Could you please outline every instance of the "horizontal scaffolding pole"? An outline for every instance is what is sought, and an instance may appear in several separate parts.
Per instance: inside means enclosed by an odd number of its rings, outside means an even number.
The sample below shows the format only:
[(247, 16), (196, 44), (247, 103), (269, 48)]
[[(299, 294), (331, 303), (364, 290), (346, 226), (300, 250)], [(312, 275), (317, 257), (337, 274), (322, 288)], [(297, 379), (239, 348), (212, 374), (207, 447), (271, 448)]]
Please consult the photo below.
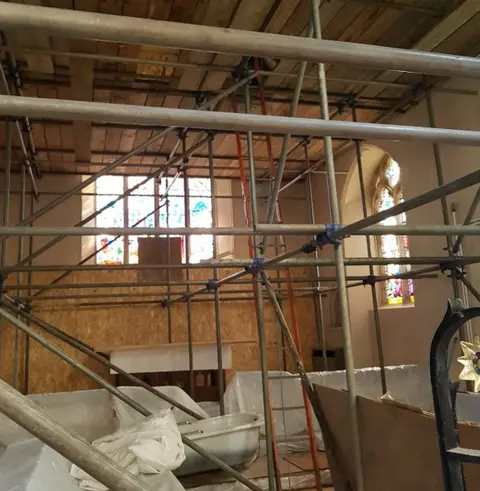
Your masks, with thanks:
[[(108, 265), (60, 265), (0, 266), (0, 273), (27, 272), (74, 271), (112, 271), (135, 270), (198, 269), (221, 268), (243, 268), (254, 265), (251, 259), (227, 259), (199, 263), (179, 264), (144, 264)], [(434, 264), (438, 265), (461, 264), (471, 264), (480, 262), (480, 256), (455, 257), (443, 256), (425, 257), (377, 258), (345, 258), (345, 265), (350, 266), (381, 265), (398, 264), (425, 265)], [(265, 260), (261, 268), (272, 269), (291, 267), (310, 267), (314, 266), (327, 267), (335, 265), (335, 261), (330, 259), (302, 259), (272, 259)], [(244, 276), (246, 271), (242, 270), (220, 280), (220, 285), (236, 280)]]
[[(71, 309), (75, 309), (79, 307), (85, 308), (98, 307), (120, 307), (129, 306), (150, 305), (163, 306), (164, 303), (157, 300), (137, 300), (139, 301), (109, 302), (83, 302), (66, 304), (61, 307), (55, 307), (58, 309), (66, 310)], [(222, 304), (230, 302), (247, 301), (254, 301), (255, 297), (251, 295), (249, 296), (229, 297), (222, 300)], [(213, 299), (201, 298), (192, 298), (189, 300), (182, 300), (174, 303), (187, 303), (187, 301), (194, 303), (211, 303)], [(51, 307), (37, 307), (35, 311), (51, 311)], [(282, 301), (286, 299), (286, 297), (278, 296), (279, 300)], [(302, 298), (306, 294), (301, 294)], [(268, 299), (265, 295), (263, 299)], [(252, 341), (252, 343), (257, 343), (257, 341)]]
[[(216, 130), (226, 128), (238, 131), (267, 132), (277, 132), (283, 134), (326, 136), (348, 138), (396, 140), (480, 146), (480, 131), (447, 129), (413, 126), (407, 126), (327, 120), (222, 112), (218, 112), (146, 106), (40, 98), (26, 98), (0, 95), (0, 115), (15, 117), (28, 116), (80, 121), (105, 121), (123, 123), (136, 123), (159, 124), (176, 127), (189, 127)], [(0, 2), (0, 24), (3, 5), (11, 5)]]
[[(118, 64), (125, 63), (140, 63), (144, 65), (158, 65), (164, 67), (183, 68), (199, 70), (211, 72), (223, 72), (231, 74), (232, 67), (223, 65), (207, 64), (199, 64), (177, 61), (145, 59), (141, 58), (109, 55), (100, 53), (83, 53), (77, 52), (30, 48), (18, 46), (2, 46), (2, 50), (6, 52), (55, 56), (83, 59), (101, 60)], [(378, 80), (359, 80), (341, 77), (333, 77), (327, 76), (327, 83), (356, 84), (366, 85), (406, 90), (415, 88), (415, 86), (398, 82), (393, 82)], [(456, 88), (433, 88), (433, 91), (451, 93), (462, 95), (479, 96), (477, 91)], [(267, 77), (288, 78), (295, 78), (296, 74), (286, 72), (266, 70), (260, 70), (259, 75)], [(316, 75), (305, 75), (304, 80), (317, 80)], [(122, 73), (120, 71), (118, 75), (129, 75), (127, 72)]]
[[(255, 229), (248, 227), (221, 227), (213, 228), (191, 227), (174, 228), (156, 227), (43, 227), (36, 226), (30, 227), (15, 226), (11, 227), (0, 227), (0, 236), (63, 236), (128, 235), (132, 236), (155, 235), (171, 236), (186, 235), (244, 236), (259, 235), (302, 235), (309, 236), (327, 231), (327, 226), (320, 224), (258, 224)], [(466, 235), (475, 236), (480, 235), (480, 227), (476, 225), (407, 225), (389, 226), (377, 225), (349, 231), (348, 235), (372, 236), (393, 235), (442, 235)], [(336, 234), (343, 235), (342, 230), (349, 230), (350, 225), (345, 225)]]
[[(42, 296), (20, 296), (14, 297), (22, 302), (31, 301), (73, 300), (78, 299), (117, 298), (154, 297), (161, 297), (158, 301), (164, 298), (168, 291), (163, 292), (140, 292), (118, 293), (84, 294), (56, 295)], [(237, 295), (242, 294), (251, 293), (251, 289), (240, 289), (238, 290), (222, 290), (222, 296)], [(302, 287), (293, 289), (296, 292), (312, 292), (318, 290), (314, 287), (310, 286), (311, 287)], [(171, 291), (170, 296), (181, 295), (185, 295), (188, 291)], [(276, 289), (276, 294), (286, 293), (287, 289)], [(212, 295), (216, 292), (212, 291), (210, 292), (205, 292), (204, 295)]]
[(344, 42), (307, 39), (300, 37), (170, 22), (69, 10), (1, 2), (0, 7), (0, 25), (2, 29), (18, 29), (24, 32), (40, 31), (53, 36), (145, 45), (169, 48), (263, 57), (268, 57), (326, 63), (341, 63), (370, 68), (415, 72), (451, 77), (469, 76), (480, 79), (480, 60), (466, 57)]
[[(139, 288), (169, 286), (173, 287), (178, 286), (203, 286), (208, 281), (194, 280), (188, 281), (136, 282), (80, 283), (41, 284), (23, 285), (4, 285), (4, 291), (36, 289), (52, 290), (67, 289), (87, 289), (110, 288)], [(308, 283), (320, 281), (325, 282), (336, 282), (337, 278), (328, 276), (310, 277), (303, 276), (289, 279), (293, 283)], [(368, 279), (369, 275), (359, 275), (355, 276), (346, 276), (347, 281), (359, 281)], [(251, 280), (246, 279), (229, 282), (230, 285), (251, 284)], [(396, 276), (381, 275), (374, 277), (380, 281), (385, 281), (389, 279), (396, 279)], [(285, 278), (271, 278), (270, 282), (275, 284), (288, 282)], [(431, 278), (437, 277), (434, 274)]]

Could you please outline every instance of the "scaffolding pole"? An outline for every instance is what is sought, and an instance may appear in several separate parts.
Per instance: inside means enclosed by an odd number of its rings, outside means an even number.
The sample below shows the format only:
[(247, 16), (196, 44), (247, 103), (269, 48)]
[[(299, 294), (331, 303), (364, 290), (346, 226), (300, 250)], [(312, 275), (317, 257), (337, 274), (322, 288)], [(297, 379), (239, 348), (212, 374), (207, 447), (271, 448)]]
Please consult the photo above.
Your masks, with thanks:
[[(29, 227), (17, 226), (9, 227), (0, 225), (0, 236), (8, 237), (29, 236), (80, 236), (111, 235), (132, 235), (136, 236), (149, 235), (206, 235), (225, 236), (229, 235), (238, 236), (261, 235), (302, 235), (306, 236), (325, 232), (329, 226), (322, 224), (271, 224), (273, 225), (259, 224), (254, 231), (251, 227), (240, 228), (230, 227), (207, 228), (203, 227), (178, 228), (148, 227), (93, 227), (45, 226)], [(433, 225), (363, 226), (364, 220), (347, 225), (338, 225), (336, 231), (331, 234), (337, 237), (359, 236), (374, 235), (379, 236), (387, 234), (391, 235), (426, 236), (455, 236), (461, 234), (469, 236), (480, 236), (480, 229), (479, 225)], [(465, 184), (458, 188), (448, 190), (447, 195), (473, 185), (465, 182), (464, 178), (475, 177), (475, 181), (480, 174), (476, 172), (458, 180)], [(419, 206), (410, 205), (410, 200), (395, 206), (395, 215), (403, 213), (397, 209), (413, 209)], [(443, 189), (449, 187), (450, 183), (443, 187), (435, 189), (424, 204), (435, 200)], [(367, 223), (382, 221), (383, 218), (376, 219), (377, 215), (371, 215), (366, 219)]]
[[(223, 65), (209, 64), (199, 64), (177, 61), (145, 59), (141, 58), (110, 55), (99, 53), (83, 53), (77, 52), (46, 49), (41, 49), (17, 46), (2, 46), (2, 50), (6, 52), (43, 55), (82, 59), (101, 60), (117, 64), (126, 63), (140, 63), (153, 66), (158, 65), (164, 67), (192, 69), (197, 70), (206, 71), (231, 73), (231, 68)], [(386, 88), (409, 90), (415, 89), (415, 86), (398, 82), (393, 82), (378, 80), (361, 80), (362, 85)], [(456, 88), (449, 88), (433, 87), (434, 91), (441, 92), (472, 96), (478, 96), (478, 92), (474, 91)], [(296, 74), (286, 72), (267, 70), (260, 70), (259, 75), (267, 77), (290, 78), (296, 78)], [(335, 77), (327, 76), (327, 82), (335, 83), (358, 84), (358, 80), (342, 77)], [(316, 76), (305, 75), (304, 80), (316, 80)], [(129, 74), (126, 72), (122, 74)]]
[[(278, 160), (275, 176), (271, 176), (271, 180), (273, 180), (273, 186), (270, 192), (267, 210), (266, 223), (270, 224), (274, 221), (276, 206), (281, 185), (287, 158), (289, 145), (291, 134), (284, 134), (280, 156)], [(307, 64), (304, 60), (299, 65), (294, 92), (292, 96), (292, 100), (290, 106), (289, 118), (295, 118), (301, 93), (305, 73)], [(306, 35), (306, 39), (312, 38), (313, 28), (310, 22)], [(266, 251), (268, 244), (268, 239), (266, 235), (262, 242), (262, 250)]]
[[(444, 179), (441, 159), (440, 148), (438, 144), (434, 142), (432, 146), (434, 157), (435, 168), (438, 185), (443, 187), (444, 183)], [(425, 94), (426, 98), (427, 112), (429, 124), (432, 128), (436, 127), (434, 109), (431, 91), (430, 89), (426, 89)], [(450, 219), (447, 200), (445, 196), (440, 198), (443, 221), (445, 225), (450, 225)], [(451, 275), (453, 294), (454, 298), (458, 298), (460, 293), (458, 281), (456, 274)], [(448, 253), (452, 255), (453, 247), (452, 236), (446, 236), (446, 244)], [(464, 330), (460, 329), (459, 333), (461, 338), (463, 339)]]
[[(222, 337), (221, 322), (220, 293), (217, 287), (214, 290), (214, 304), (215, 326), (216, 341), (217, 361), (217, 383), (220, 412), (221, 415), (225, 415), (224, 392), (223, 357), (222, 352)], [(215, 184), (214, 175), (213, 148), (213, 139), (208, 141), (209, 167), (209, 175), (211, 191), (212, 225), (216, 226), (218, 222), (217, 209), (217, 203), (214, 197)], [(216, 237), (212, 235), (212, 258), (218, 259), (217, 241)], [(218, 268), (213, 268), (213, 281), (219, 280)], [(166, 300), (170, 300), (169, 296)]]
[[(317, 334), (317, 339), (322, 347), (322, 354), (324, 371), (328, 371), (326, 329), (324, 319), (322, 298), (320, 288), (321, 290), (321, 281), (328, 281), (328, 278), (321, 278), (320, 268), (315, 265), (315, 275), (316, 279), (313, 285), (317, 288), (317, 292), (313, 297)], [(306, 181), (308, 206), (309, 210), (309, 218), (311, 223), (315, 225), (315, 212), (311, 176), (307, 175)], [(305, 153), (306, 161), (308, 164), (308, 152), (307, 145), (305, 145)], [(314, 255), (315, 259), (319, 258), (318, 248), (315, 248)]]
[[(318, 399), (306, 372), (300, 355), (281, 308), (274, 292), (271, 287), (271, 284), (265, 272), (262, 272), (262, 278), (268, 295), (275, 312), (282, 335), (292, 355), (304, 392), (307, 396), (317, 420), (321, 428), (325, 444), (325, 449), (329, 458), (330, 465), (335, 468), (336, 474), (343, 482), (349, 482), (346, 472), (342, 471), (342, 459), (338, 452), (333, 435), (326, 420), (323, 416)], [(341, 489), (355, 489), (351, 485)], [(305, 407), (309, 406), (305, 402)], [(270, 377), (272, 380), (276, 377)]]
[[(346, 274), (345, 270), (343, 245), (337, 242), (334, 248), (335, 266), (338, 279), (338, 286), (344, 343), (347, 388), (348, 392), (352, 443), (353, 463), (355, 479), (356, 491), (363, 491), (364, 485), (357, 407), (356, 384), (354, 372), (354, 361), (351, 330), (348, 297), (345, 278)], [(337, 192), (332, 141), (330, 136), (325, 136), (324, 143), (326, 160), (327, 182), (331, 218), (333, 223), (340, 223), (340, 215)], [(320, 99), (320, 115), (323, 120), (328, 121), (329, 117), (328, 98), (324, 63), (318, 63), (318, 87)], [(312, 21), (314, 28), (314, 36), (317, 42), (322, 39), (322, 34), (318, 0), (311, 0)]]
[[(480, 132), (476, 131), (367, 123), (355, 123), (331, 120), (316, 120), (309, 118), (292, 118), (281, 116), (264, 116), (253, 114), (236, 114), (228, 112), (212, 112), (204, 110), (195, 110), (160, 107), (40, 98), (28, 98), (0, 95), (0, 114), (15, 117), (25, 116), (69, 121), (73, 120), (93, 122), (108, 120), (113, 123), (125, 123), (175, 125), (174, 128), (183, 127), (190, 127), (207, 130), (221, 130), (226, 128), (230, 130), (243, 132), (248, 131), (264, 133), (294, 134), (301, 136), (327, 136), (341, 138), (351, 138), (430, 142), (458, 145), (480, 146)], [(68, 197), (86, 187), (84, 183), (91, 179), (90, 184), (100, 175), (104, 175), (136, 154), (149, 146), (152, 142), (172, 131), (169, 128), (153, 136), (139, 147), (113, 163), (106, 166), (96, 174), (67, 192)], [(59, 198), (43, 208), (49, 210), (57, 206)], [(250, 78), (256, 75), (254, 71)]]
[[(249, 259), (238, 259), (234, 260), (225, 260), (209, 261), (208, 264), (203, 263), (181, 264), (154, 264), (150, 265), (140, 264), (114, 265), (84, 265), (80, 266), (62, 265), (38, 265), (17, 267), (13, 266), (0, 267), (0, 273), (7, 274), (19, 272), (33, 272), (64, 271), (68, 269), (75, 271), (100, 271), (174, 269), (206, 269), (215, 267), (220, 268), (243, 268), (242, 270), (220, 279), (213, 284), (209, 283), (203, 288), (190, 292), (190, 296), (209, 292), (211, 288), (230, 283), (249, 274), (245, 269), (256, 265)], [(480, 256), (451, 257), (447, 256), (435, 256), (433, 257), (405, 257), (396, 259), (396, 264), (429, 265), (441, 265), (442, 269), (449, 269), (455, 265), (480, 263)], [(315, 266), (326, 267), (335, 266), (335, 261), (330, 259), (290, 259), (294, 254), (289, 253), (288, 259), (284, 259), (280, 256), (264, 261), (261, 265), (261, 269), (274, 269), (288, 267), (311, 267)], [(345, 266), (391, 265), (391, 258), (371, 258), (360, 257), (358, 258), (345, 258)]]
[[(30, 339), (28, 335), (25, 335), (25, 345), (23, 383), (23, 393), (28, 395), (29, 387), (29, 381), (30, 359)], [(27, 272), (27, 292), (28, 296), (32, 296), (32, 272)], [(35, 208), (35, 204), (33, 192), (30, 194), (30, 215), (33, 215)], [(33, 236), (29, 236), (28, 249), (28, 254), (31, 255), (33, 251)], [(27, 302), (27, 309), (31, 310), (31, 302)], [(32, 261), (29, 261), (28, 266), (32, 266)], [(30, 321), (26, 321), (27, 326), (30, 326)], [(33, 226), (34, 222), (29, 225)]]
[(467, 288), (470, 292), (476, 299), (479, 303), (480, 301), (480, 291), (479, 293), (472, 284), (467, 278), (463, 277), (460, 278), (462, 282)]
[[(380, 370), (380, 375), (382, 390), (382, 394), (387, 394), (387, 388), (384, 359), (381, 329), (378, 306), (378, 300), (376, 286), (376, 282), (371, 282), (370, 287), (373, 310), (374, 323), (378, 358)], [(355, 140), (355, 147), (360, 190), (363, 216), (366, 219), (368, 215), (363, 168), (361, 146), (359, 140)], [(366, 236), (367, 257), (372, 258), (373, 257), (370, 237)], [(351, 110), (352, 112), (352, 119), (355, 123), (357, 120), (355, 104), (352, 104)], [(374, 269), (373, 265), (369, 265), (369, 275), (374, 277)]]
[[(44, 288), (47, 290), (82, 289), (102, 289), (159, 287), (168, 286), (168, 281), (148, 282), (143, 283), (133, 282), (128, 282), (88, 283), (70, 283), (50, 285), (38, 284), (33, 284), (30, 286), (26, 284), (20, 285), (5, 285), (5, 291), (20, 290), (37, 289)], [(336, 282), (336, 277), (330, 276), (307, 277), (301, 276), (291, 278), (292, 283), (316, 283), (320, 281), (325, 283)], [(347, 275), (346, 281), (361, 281), (370, 279), (368, 275)], [(385, 281), (391, 279), (396, 279), (397, 275), (377, 275), (375, 278), (379, 281)], [(229, 285), (240, 285), (251, 284), (251, 280), (243, 280), (231, 281)], [(188, 284), (192, 286), (201, 286), (205, 285), (205, 280), (191, 280)], [(270, 278), (270, 282), (276, 284), (285, 282), (285, 278)], [(183, 286), (187, 283), (185, 281), (179, 282), (173, 281), (170, 286)], [(430, 279), (439, 277), (436, 275), (427, 275), (426, 278)], [(152, 295), (157, 294), (152, 291)]]
[[(466, 215), (464, 221), (463, 225), (469, 225), (472, 221), (478, 206), (480, 202), (480, 186), (477, 191)], [(462, 234), (458, 236), (452, 249), (452, 253), (455, 254), (460, 251), (465, 235)]]
[[(15, 128), (23, 157), (23, 166), (25, 166), (28, 171), (32, 187), (32, 193), (37, 201), (39, 197), (39, 193), (36, 185), (34, 169), (38, 176), (38, 169), (35, 164), (32, 164), (24, 141), (24, 137), (21, 129), (19, 121), (12, 121), (11, 124), (13, 124)], [(10, 96), (10, 89), (3, 67), (0, 62), (0, 77), (3, 87), (3, 93)], [(35, 147), (33, 144), (33, 140), (31, 136), (31, 127), (28, 118), (25, 118), (25, 122), (28, 129), (30, 144), (32, 151), (33, 156), (34, 154)]]
[(450, 77), (480, 77), (480, 60), (466, 57), (336, 41), (314, 40), (305, 39), (300, 37), (229, 29), (180, 23), (76, 11), (28, 5), (2, 3), (0, 10), (0, 25), (2, 29), (37, 30), (53, 36), (147, 45), (160, 47), (210, 52), (308, 61), (318, 63), (341, 63), (364, 67), (424, 73)]
[[(9, 118), (4, 119), (5, 129), (5, 141), (4, 164), (4, 192), (3, 199), (2, 222), (3, 226), (9, 226), (9, 221), (10, 197), (11, 179), (12, 147), (12, 132), (11, 127), (12, 123)], [(7, 264), (7, 240), (5, 240), (0, 242), (0, 264), (2, 268)], [(3, 323), (3, 319), (0, 319), (0, 364), (3, 359), (3, 334), (4, 328)], [(5, 280), (5, 276), (2, 275), (1, 280), (1, 287), (3, 292)], [(3, 293), (0, 293), (0, 298), (3, 298)]]
[[(186, 303), (186, 329), (188, 348), (188, 359), (189, 381), (189, 394), (194, 400), (195, 394), (195, 379), (193, 363), (193, 353), (192, 320), (192, 305), (189, 297)], [(187, 170), (186, 166), (189, 160), (185, 159), (184, 162), (183, 178), (184, 196), (184, 217), (186, 229), (190, 227), (190, 208), (189, 191)], [(191, 249), (190, 236), (185, 236), (184, 239), (186, 262), (190, 262)], [(186, 135), (185, 133), (181, 139), (183, 147), (185, 147), (186, 139)], [(187, 281), (190, 281), (190, 269), (185, 271)], [(189, 285), (186, 286), (188, 296), (190, 289)]]
[[(467, 309), (470, 307), (469, 303), (469, 298), (466, 285), (462, 280), (460, 276), (459, 290), (460, 288), (460, 298), (462, 301), (464, 308)], [(464, 324), (463, 328), (465, 332), (466, 337), (469, 341), (474, 339), (471, 319)], [(453, 247), (453, 251), (458, 246), (457, 251), (456, 249), (455, 254), (459, 256), (463, 256), (463, 251), (462, 240), (461, 242), (458, 237)], [(453, 202), (452, 204), (452, 221), (455, 225), (457, 223), (456, 206)], [(469, 218), (468, 216), (472, 207), (471, 206), (464, 221), (470, 221), (472, 217)], [(476, 196), (480, 194), (478, 191), (474, 199), (473, 205), (476, 199)], [(456, 274), (453, 270), (451, 274)]]
[[(252, 273), (252, 278), (254, 290), (255, 306), (257, 325), (260, 361), (265, 424), (265, 430), (268, 476), (268, 486), (270, 490), (274, 490), (281, 491), (281, 482), (279, 476), (279, 470), (276, 464), (277, 451), (275, 443), (276, 441), (275, 436), (274, 421), (269, 388), (265, 325), (264, 310), (264, 303), (262, 291), (262, 282), (260, 272)], [(249, 180), (250, 206), (250, 221), (246, 213), (247, 226), (251, 224), (254, 232), (258, 223), (257, 192), (255, 174), (255, 166), (253, 148), (253, 132), (247, 131), (248, 164), (250, 181)], [(252, 235), (250, 243), (250, 254), (254, 262), (259, 252), (259, 243), (256, 235)], [(250, 97), (250, 89), (249, 84), (245, 84), (245, 112), (249, 114), (251, 110)], [(243, 186), (246, 190), (246, 183), (243, 181)]]
[[(12, 377), (14, 382), (13, 387), (18, 390), (20, 382), (19, 378), (20, 338), (20, 332), (15, 328), (14, 337), (13, 362)], [(19, 221), (23, 220), (25, 216), (26, 182), (26, 171), (24, 165), (21, 168), (21, 183), (22, 193), (20, 197), (19, 212)], [(17, 262), (21, 261), (23, 254), (23, 237), (18, 237)], [(22, 281), (22, 275), (20, 272), (16, 274), (16, 285), (17, 289), (16, 291), (17, 297), (20, 296), (20, 291), (19, 287)]]

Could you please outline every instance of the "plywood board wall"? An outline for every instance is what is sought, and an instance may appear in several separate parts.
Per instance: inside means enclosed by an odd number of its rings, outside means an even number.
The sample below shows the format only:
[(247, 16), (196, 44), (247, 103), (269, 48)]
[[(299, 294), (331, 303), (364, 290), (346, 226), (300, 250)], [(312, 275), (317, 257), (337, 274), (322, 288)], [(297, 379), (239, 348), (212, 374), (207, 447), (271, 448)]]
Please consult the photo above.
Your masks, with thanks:
[[(163, 344), (168, 342), (168, 312), (160, 305), (161, 298), (157, 297), (136, 297), (131, 300), (159, 300), (152, 303), (140, 305), (81, 307), (77, 304), (90, 300), (51, 300), (38, 302), (34, 305), (33, 314), (78, 338), (96, 348)], [(222, 341), (247, 341), (243, 344), (232, 344), (232, 356), (233, 370), (227, 373), (227, 381), (233, 371), (259, 370), (259, 354), (255, 306), (252, 300), (231, 302), (221, 301), (221, 314)], [(33, 341), (30, 350), (30, 363), (29, 386), (32, 393), (78, 390), (94, 388), (95, 384)], [(92, 289), (72, 289), (51, 291), (44, 295), (100, 293), (114, 292), (119, 293), (146, 292), (154, 294), (166, 292), (166, 287), (161, 286), (155, 287), (141, 286), (133, 288), (95, 288), (94, 283), (136, 282), (136, 271), (86, 271), (73, 273), (65, 280), (69, 283), (92, 283)], [(296, 299), (296, 307), (306, 368), (311, 371), (311, 350), (316, 344), (316, 331), (312, 298)], [(206, 341), (215, 341), (214, 302), (192, 303), (192, 328), (193, 342)], [(266, 300), (265, 305), (265, 319), (268, 365), (271, 370), (282, 369), (281, 345), (277, 323), (273, 310)], [(187, 307), (183, 302), (171, 306), (172, 342), (187, 342)], [(4, 323), (2, 342), (3, 361), (0, 375), (11, 383), (13, 352), (13, 327)], [(191, 270), (190, 279), (206, 281), (211, 278), (211, 271), (206, 269)], [(57, 341), (52, 341), (82, 363), (86, 361), (83, 355)], [(47, 282), (55, 276), (50, 273), (35, 273), (33, 280), (35, 284)], [(250, 288), (249, 284), (225, 285), (222, 290), (245, 290)], [(103, 376), (108, 376), (108, 370), (90, 362), (88, 366)], [(231, 274), (234, 270), (221, 269), (220, 276)], [(97, 300), (123, 302), (127, 298)], [(172, 291), (185, 290), (186, 286), (175, 286)], [(290, 315), (285, 301), (285, 313), (288, 320)], [(296, 270), (295, 276), (310, 273)], [(290, 369), (294, 371), (293, 364), (289, 364)]]

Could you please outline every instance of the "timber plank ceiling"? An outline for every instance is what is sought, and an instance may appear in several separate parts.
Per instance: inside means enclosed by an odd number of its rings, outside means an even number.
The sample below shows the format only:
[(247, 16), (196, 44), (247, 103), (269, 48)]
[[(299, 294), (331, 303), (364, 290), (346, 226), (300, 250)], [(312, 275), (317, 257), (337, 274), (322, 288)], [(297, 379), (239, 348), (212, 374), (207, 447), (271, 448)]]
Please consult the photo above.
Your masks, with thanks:
[[(60, 39), (33, 32), (28, 33), (4, 32), (4, 41), (10, 51), (2, 53), (2, 62), (10, 79), (14, 75), (8, 54), (14, 54), (25, 96), (54, 98), (178, 108), (195, 108), (199, 101), (218, 92), (233, 82), (232, 72), (243, 61), (237, 56), (80, 40)], [(476, 56), (480, 50), (478, 39), (480, 16), (473, 0), (326, 0), (321, 3), (320, 12), (325, 39)], [(268, 32), (301, 36), (306, 34), (311, 0), (120, 0), (24, 0), (25, 3), (61, 8), (247, 30), (264, 30)], [(142, 126), (32, 120), (31, 125), (38, 164), (43, 172), (68, 173), (93, 173), (146, 140), (157, 128)], [(326, 66), (331, 117), (340, 120), (351, 120), (350, 102), (356, 99), (358, 120), (368, 122), (378, 121), (393, 108), (401, 112), (419, 99), (418, 85), (423, 81), (421, 76), (343, 66)], [(264, 78), (268, 114), (289, 115), (290, 100), (299, 64), (288, 60), (273, 60), (272, 74)], [(117, 173), (134, 175), (147, 173), (154, 167), (165, 163), (178, 141), (178, 134), (173, 132), (149, 146), (145, 152), (117, 169)], [(214, 142), (215, 174), (219, 176), (238, 176), (235, 135), (226, 132), (217, 134)], [(297, 117), (319, 118), (315, 66), (308, 64)], [(293, 177), (306, 168), (304, 138), (297, 137), (290, 140), (286, 178)], [(256, 135), (254, 147), (258, 176), (264, 175), (268, 166), (265, 136)], [(207, 153), (204, 147), (190, 158), (191, 175), (207, 175)], [(310, 163), (323, 159), (323, 142), (319, 139), (309, 139), (308, 145)], [(252, 83), (253, 112), (259, 113), (258, 81)], [(279, 157), (282, 140), (281, 136), (272, 136), (274, 157)], [(390, 82), (399, 86), (364, 85), (361, 80)], [(18, 142), (14, 139), (16, 166), (22, 165)], [(231, 100), (218, 105), (217, 110), (231, 111)], [(192, 143), (199, 132), (189, 131), (187, 140)], [(243, 95), (238, 93), (239, 110), (243, 111)], [(344, 141), (334, 140), (335, 148), (345, 145)], [(248, 60), (247, 67), (253, 69), (253, 60)], [(74, 55), (102, 55), (94, 58)], [(458, 8), (464, 12), (459, 21)], [(430, 83), (442, 82), (433, 78)]]

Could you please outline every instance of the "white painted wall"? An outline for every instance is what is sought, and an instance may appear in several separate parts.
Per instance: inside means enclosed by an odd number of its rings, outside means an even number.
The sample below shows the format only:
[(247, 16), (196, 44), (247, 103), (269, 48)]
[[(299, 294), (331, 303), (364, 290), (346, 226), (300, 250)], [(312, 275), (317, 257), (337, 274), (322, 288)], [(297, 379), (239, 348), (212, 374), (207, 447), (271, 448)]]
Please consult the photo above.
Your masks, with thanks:
[[(453, 295), (450, 281), (442, 277), (434, 280), (422, 280), (415, 283), (416, 307), (381, 307), (380, 320), (386, 363), (391, 364), (425, 362), (428, 358), (431, 338), (445, 311), (447, 298)], [(377, 146), (392, 156), (401, 166), (405, 200), (437, 187), (432, 145), (428, 143), (405, 142), (369, 141), (364, 143), (365, 159), (374, 157), (368, 154), (368, 145)], [(350, 311), (356, 367), (362, 367), (377, 364), (370, 294), (367, 288), (358, 287), (349, 291)], [(433, 99), (437, 126), (445, 128), (480, 130), (480, 98), (471, 96), (438, 93), (434, 93)], [(480, 149), (476, 147), (465, 147), (441, 144), (440, 149), (445, 183), (479, 169), (480, 165)], [(352, 171), (348, 179), (337, 178), (339, 197), (349, 196), (349, 201), (342, 203), (343, 222), (348, 223), (363, 218), (358, 193), (349, 194), (348, 190), (358, 182), (358, 175)], [(441, 237), (410, 237), (411, 256), (444, 256), (445, 239)], [(438, 201), (407, 213), (408, 224), (443, 224), (440, 202)], [(423, 101), (406, 114), (388, 122), (395, 124), (421, 126), (427, 126), (428, 122), (425, 102)], [(457, 220), (462, 222), (477, 188), (473, 187), (448, 198), (449, 208), (452, 202), (457, 205)], [(321, 191), (326, 185), (324, 176), (316, 175), (314, 179), (317, 192), (316, 206), (318, 223), (328, 219), (325, 194)], [(345, 241), (346, 256), (351, 257), (366, 257), (365, 238), (350, 238)], [(478, 255), (480, 250), (480, 237), (467, 237), (464, 243), (464, 255)], [(356, 165), (355, 153), (351, 151), (338, 158), (335, 164), (340, 168)], [(480, 266), (467, 266), (468, 277), (478, 289), (480, 285)], [(478, 82), (455, 80), (448, 85), (473, 90), (479, 90)], [(348, 273), (368, 272), (366, 268), (348, 268)], [(471, 306), (476, 305), (475, 299), (470, 298)], [(475, 216), (480, 217), (480, 209)], [(332, 253), (325, 251), (325, 256)], [(480, 329), (478, 322), (476, 328)]]

